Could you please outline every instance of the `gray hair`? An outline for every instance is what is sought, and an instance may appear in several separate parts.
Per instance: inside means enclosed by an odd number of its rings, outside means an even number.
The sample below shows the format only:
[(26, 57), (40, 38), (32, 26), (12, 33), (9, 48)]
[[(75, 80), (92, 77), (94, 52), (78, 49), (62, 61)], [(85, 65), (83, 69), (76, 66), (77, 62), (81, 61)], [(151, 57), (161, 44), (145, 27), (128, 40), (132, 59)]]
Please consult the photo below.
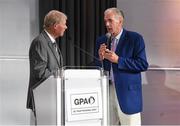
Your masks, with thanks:
[(124, 15), (123, 11), (117, 8), (113, 7), (114, 8), (109, 8), (105, 10), (104, 14), (111, 12), (113, 12), (116, 16), (120, 17), (119, 16), (123, 17), (124, 20)]
[(43, 27), (46, 28), (47, 28), (54, 25), (54, 24), (62, 22), (63, 20), (67, 20), (67, 16), (63, 13), (59, 11), (55, 10), (51, 10), (51, 11), (47, 13), (44, 19), (44, 22)]

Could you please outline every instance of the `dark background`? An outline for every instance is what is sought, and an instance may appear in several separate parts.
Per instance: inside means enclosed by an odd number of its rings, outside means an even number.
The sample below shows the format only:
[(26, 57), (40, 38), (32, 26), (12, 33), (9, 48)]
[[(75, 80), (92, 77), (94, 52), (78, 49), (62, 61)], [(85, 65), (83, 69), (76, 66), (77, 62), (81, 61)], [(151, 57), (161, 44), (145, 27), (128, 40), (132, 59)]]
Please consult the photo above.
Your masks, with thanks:
[(54, 9), (65, 13), (68, 17), (67, 24), (68, 29), (66, 30), (65, 35), (61, 38), (58, 39), (59, 45), (63, 55), (64, 65), (67, 66), (87, 66), (92, 65), (94, 52), (94, 47), (97, 37), (105, 33), (104, 19), (103, 18), (105, 9), (109, 8), (110, 7), (116, 7), (116, 0), (44, 0), (39, 0), (39, 17), (40, 31), (42, 31), (42, 26), (44, 17), (47, 12)]

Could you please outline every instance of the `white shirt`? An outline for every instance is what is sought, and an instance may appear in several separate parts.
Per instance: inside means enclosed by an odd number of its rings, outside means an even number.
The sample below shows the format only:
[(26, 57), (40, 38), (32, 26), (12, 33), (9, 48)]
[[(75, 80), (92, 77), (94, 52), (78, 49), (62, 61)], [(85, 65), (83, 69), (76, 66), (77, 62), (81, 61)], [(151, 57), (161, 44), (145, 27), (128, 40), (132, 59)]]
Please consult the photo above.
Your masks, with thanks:
[(55, 39), (45, 30), (43, 31), (45, 31), (52, 42), (53, 44), (55, 41)]
[[(117, 47), (118, 43), (123, 31), (123, 28), (120, 33), (115, 37), (116, 41), (116, 45)], [(112, 37), (112, 39), (113, 39), (113, 38)]]
[[(117, 48), (118, 43), (123, 31), (123, 28), (120, 33), (115, 37), (115, 41), (116, 43), (115, 44)], [(112, 64), (111, 65), (110, 75), (110, 79), (114, 84), (114, 77), (113, 73)], [(112, 46), (112, 43), (111, 44)], [(116, 48), (115, 49), (116, 51)]]

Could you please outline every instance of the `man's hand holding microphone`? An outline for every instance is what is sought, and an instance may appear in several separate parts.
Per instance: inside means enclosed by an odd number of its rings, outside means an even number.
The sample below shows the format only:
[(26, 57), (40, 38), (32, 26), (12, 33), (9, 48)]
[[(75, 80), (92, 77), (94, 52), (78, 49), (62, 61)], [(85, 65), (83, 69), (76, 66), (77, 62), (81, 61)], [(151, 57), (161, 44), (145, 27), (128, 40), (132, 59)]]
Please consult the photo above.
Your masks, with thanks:
[(117, 55), (116, 54), (116, 53), (108, 49), (106, 44), (104, 42), (102, 45), (101, 43), (98, 53), (99, 53), (99, 57), (101, 61), (105, 59), (106, 59), (113, 63), (118, 63), (119, 56)]

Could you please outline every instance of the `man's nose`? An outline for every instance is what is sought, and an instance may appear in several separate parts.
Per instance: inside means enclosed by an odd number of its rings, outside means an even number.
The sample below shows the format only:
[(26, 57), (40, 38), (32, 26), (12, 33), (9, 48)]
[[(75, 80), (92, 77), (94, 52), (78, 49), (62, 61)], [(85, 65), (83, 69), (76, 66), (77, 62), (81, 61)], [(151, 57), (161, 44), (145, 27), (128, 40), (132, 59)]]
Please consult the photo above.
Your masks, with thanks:
[(67, 26), (65, 24), (65, 29), (67, 29)]
[(109, 22), (106, 22), (105, 25), (108, 26), (109, 26)]

